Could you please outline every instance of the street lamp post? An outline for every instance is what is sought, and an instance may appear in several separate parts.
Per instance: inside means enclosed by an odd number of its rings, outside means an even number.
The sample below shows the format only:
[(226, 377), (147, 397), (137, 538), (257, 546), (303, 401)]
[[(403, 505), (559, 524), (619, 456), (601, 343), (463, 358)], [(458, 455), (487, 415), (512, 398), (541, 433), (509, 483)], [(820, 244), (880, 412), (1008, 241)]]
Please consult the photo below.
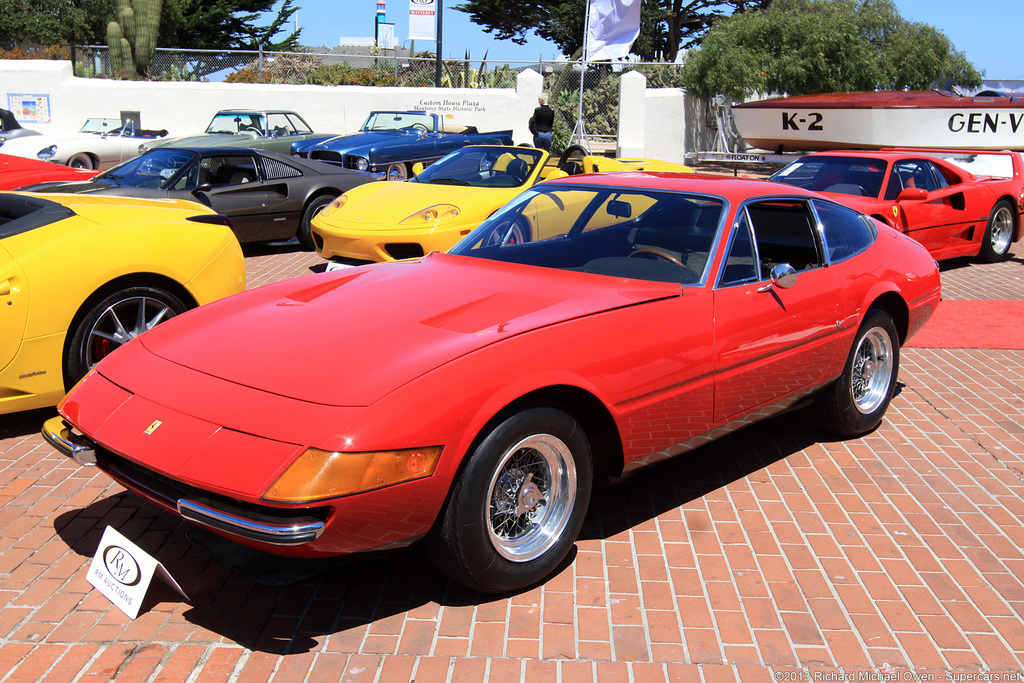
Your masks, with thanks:
[(437, 0), (437, 21), (436, 25), (437, 29), (436, 50), (435, 73), (435, 87), (441, 88), (442, 76), (442, 28), (443, 0)]

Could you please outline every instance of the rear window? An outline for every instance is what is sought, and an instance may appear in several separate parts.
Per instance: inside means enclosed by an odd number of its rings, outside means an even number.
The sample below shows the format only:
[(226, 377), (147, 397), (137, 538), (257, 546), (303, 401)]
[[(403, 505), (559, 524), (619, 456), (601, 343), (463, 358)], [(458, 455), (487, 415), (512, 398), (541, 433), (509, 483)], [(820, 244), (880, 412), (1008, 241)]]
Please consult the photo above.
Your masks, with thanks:
[(14, 194), (0, 194), (0, 239), (12, 236), (68, 218), (75, 215), (72, 210), (56, 202), (33, 196)]

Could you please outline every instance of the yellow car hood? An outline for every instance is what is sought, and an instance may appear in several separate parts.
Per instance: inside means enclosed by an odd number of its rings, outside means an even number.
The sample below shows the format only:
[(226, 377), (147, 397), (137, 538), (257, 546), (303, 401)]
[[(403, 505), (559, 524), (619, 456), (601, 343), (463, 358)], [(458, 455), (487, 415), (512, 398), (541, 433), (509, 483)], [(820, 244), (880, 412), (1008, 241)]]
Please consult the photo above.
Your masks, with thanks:
[(470, 187), (465, 186), (408, 182), (378, 182), (360, 186), (347, 193), (349, 199), (345, 206), (321, 220), (327, 225), (344, 223), (346, 227), (396, 225), (417, 212), (439, 204), (449, 204), (458, 207), (463, 217), (467, 214), (475, 214), (482, 219), (523, 191), (527, 186), (508, 188)]

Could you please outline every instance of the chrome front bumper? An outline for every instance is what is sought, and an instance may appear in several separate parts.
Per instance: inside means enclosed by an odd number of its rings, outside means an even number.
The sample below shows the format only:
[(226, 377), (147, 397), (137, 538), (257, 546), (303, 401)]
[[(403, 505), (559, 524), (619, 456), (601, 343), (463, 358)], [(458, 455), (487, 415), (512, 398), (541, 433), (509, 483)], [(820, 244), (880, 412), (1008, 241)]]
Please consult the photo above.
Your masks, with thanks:
[[(183, 519), (226, 535), (250, 540), (274, 546), (297, 546), (316, 540), (325, 530), (325, 522), (312, 516), (276, 516), (267, 508), (267, 515), (247, 513), (228, 500), (200, 502), (187, 498), (167, 497), (131, 477), (117, 475), (118, 469), (108, 462), (103, 469), (120, 482), (168, 506), (173, 506)], [(85, 436), (75, 433), (70, 425), (58, 416), (45, 422), (42, 431), (43, 438), (59, 452), (83, 466), (96, 466), (98, 445)], [(205, 498), (205, 494), (194, 488), (194, 492)], [(108, 454), (105, 461), (113, 456)]]
[(42, 435), (47, 442), (59, 452), (83, 466), (96, 466), (95, 444), (90, 439), (74, 433), (72, 427), (66, 423), (62, 417), (58, 416), (46, 421), (42, 429)]

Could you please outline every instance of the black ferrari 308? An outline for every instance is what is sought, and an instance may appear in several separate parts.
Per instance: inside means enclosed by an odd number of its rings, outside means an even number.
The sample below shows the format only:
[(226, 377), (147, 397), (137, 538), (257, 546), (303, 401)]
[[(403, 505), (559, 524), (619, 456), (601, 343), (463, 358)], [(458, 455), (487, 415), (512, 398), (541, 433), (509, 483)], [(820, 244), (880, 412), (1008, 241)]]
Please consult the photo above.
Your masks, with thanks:
[(106, 171), (87, 182), (50, 182), (19, 188), (31, 192), (86, 193), (133, 197), (189, 199), (200, 202), (229, 217), (238, 239), (242, 243), (288, 239), (294, 236), (307, 249), (314, 248), (309, 227), (312, 217), (337, 196), (358, 185), (376, 180), (371, 173), (341, 168), (325, 163), (255, 149), (215, 148), (156, 148)]

